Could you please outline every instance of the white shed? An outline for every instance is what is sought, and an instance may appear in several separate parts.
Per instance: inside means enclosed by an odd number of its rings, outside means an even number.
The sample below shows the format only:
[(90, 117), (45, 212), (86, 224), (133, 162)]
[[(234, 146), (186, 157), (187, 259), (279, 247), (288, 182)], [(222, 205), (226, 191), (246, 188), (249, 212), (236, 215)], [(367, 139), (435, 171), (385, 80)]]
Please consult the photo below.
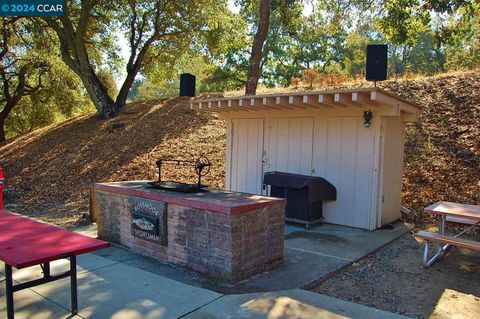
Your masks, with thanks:
[(324, 177), (337, 188), (337, 201), (324, 202), (323, 213), (325, 222), (368, 229), (375, 229), (400, 218), (405, 123), (417, 121), (421, 110), (419, 106), (378, 88), (315, 91), (196, 100), (192, 101), (191, 108), (218, 113), (227, 122), (226, 188), (235, 191), (266, 195), (262, 182), (264, 172), (279, 171)]

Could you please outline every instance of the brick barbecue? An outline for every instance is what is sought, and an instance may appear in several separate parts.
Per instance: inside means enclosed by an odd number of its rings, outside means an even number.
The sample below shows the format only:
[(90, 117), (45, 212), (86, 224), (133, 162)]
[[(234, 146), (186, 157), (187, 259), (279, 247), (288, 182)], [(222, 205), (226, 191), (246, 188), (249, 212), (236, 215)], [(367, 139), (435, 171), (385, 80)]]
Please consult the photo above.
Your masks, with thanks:
[(105, 183), (95, 184), (92, 194), (92, 217), (97, 221), (99, 238), (124, 245), (141, 254), (191, 269), (223, 282), (234, 283), (277, 266), (283, 261), (284, 241), (284, 218), (285, 200), (243, 193), (214, 190), (198, 193), (181, 193), (149, 188), (146, 181)]

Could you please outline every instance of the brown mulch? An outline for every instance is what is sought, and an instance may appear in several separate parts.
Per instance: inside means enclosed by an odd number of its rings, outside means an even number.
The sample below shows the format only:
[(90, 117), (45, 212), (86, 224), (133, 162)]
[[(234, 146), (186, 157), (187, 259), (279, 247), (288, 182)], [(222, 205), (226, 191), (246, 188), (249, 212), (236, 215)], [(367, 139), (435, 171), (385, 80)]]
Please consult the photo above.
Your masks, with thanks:
[(459, 73), (416, 80), (393, 82), (386, 82), (386, 89), (392, 92), (417, 103), (425, 108), (417, 123), (407, 125), (406, 137), (402, 201), (404, 206), (412, 210), (412, 214), (402, 216), (405, 220), (418, 226), (422, 226), (432, 221), (434, 217), (427, 218), (421, 213), (424, 207), (441, 200), (480, 205), (480, 72)]
[[(148, 179), (153, 180), (157, 178), (156, 159), (165, 156), (187, 159), (194, 159), (203, 155), (208, 157), (213, 164), (212, 171), (205, 178), (205, 183), (213, 187), (220, 188), (224, 186), (224, 169), (226, 134), (225, 123), (214, 115), (200, 113), (190, 110), (188, 98), (174, 98), (140, 103), (130, 104), (123, 108), (120, 115), (109, 121), (104, 121), (94, 114), (78, 117), (56, 125), (50, 126), (0, 144), (0, 165), (5, 169), (8, 209), (37, 217), (64, 226), (79, 225), (88, 221), (81, 216), (88, 211), (89, 186), (96, 182)], [(418, 123), (407, 126), (403, 204), (413, 212), (404, 216), (405, 220), (421, 226), (432, 221), (420, 212), (426, 206), (439, 200), (447, 200), (475, 204), (480, 204), (480, 104), (480, 72), (466, 72), (415, 80), (382, 82), (381, 87), (424, 106), (425, 110)], [(192, 182), (195, 175), (192, 168), (187, 166), (177, 167), (166, 168), (166, 178)]]
[[(120, 115), (106, 122), (93, 114), (72, 119), (63, 123), (42, 129), (12, 140), (0, 147), (0, 166), (4, 167), (7, 191), (6, 202), (9, 209), (65, 226), (79, 225), (87, 222), (83, 215), (88, 211), (90, 184), (98, 182), (136, 180), (156, 180), (158, 176), (155, 160), (164, 156), (193, 160), (201, 156), (207, 156), (213, 164), (212, 169), (202, 182), (217, 189), (223, 187), (226, 132), (224, 122), (214, 117), (189, 110), (189, 98), (170, 99), (131, 104), (123, 108)], [(196, 175), (192, 166), (167, 167), (162, 177), (193, 183)]]

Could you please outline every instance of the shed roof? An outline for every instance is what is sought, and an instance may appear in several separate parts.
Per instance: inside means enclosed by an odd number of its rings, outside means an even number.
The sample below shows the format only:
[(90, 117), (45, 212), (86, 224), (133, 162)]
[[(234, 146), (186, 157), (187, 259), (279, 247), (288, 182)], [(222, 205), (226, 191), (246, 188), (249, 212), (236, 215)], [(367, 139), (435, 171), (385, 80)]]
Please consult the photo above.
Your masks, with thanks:
[(345, 108), (350, 107), (371, 108), (383, 105), (398, 109), (398, 111), (416, 115), (420, 113), (422, 109), (420, 106), (405, 99), (379, 88), (370, 88), (344, 89), (319, 91), (309, 91), (246, 96), (229, 97), (208, 99), (192, 100), (190, 104), (191, 109), (221, 113), (248, 111), (269, 110), (327, 108)]

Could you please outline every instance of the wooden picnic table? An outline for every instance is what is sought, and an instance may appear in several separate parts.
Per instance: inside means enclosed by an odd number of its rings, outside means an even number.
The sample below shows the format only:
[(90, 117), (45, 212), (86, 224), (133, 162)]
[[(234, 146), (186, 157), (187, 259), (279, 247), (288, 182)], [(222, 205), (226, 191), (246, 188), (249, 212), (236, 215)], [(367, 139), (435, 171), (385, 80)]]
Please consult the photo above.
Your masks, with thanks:
[(456, 203), (443, 201), (440, 201), (424, 209), (424, 212), (429, 213), (436, 214), (442, 216), (448, 216), (461, 218), (475, 220), (480, 220), (480, 206)]
[[(67, 277), (71, 278), (71, 309), (72, 315), (76, 315), (78, 311), (77, 294), (77, 281), (76, 256), (103, 248), (107, 248), (110, 245), (106, 242), (75, 233), (61, 228), (7, 212), (0, 209), (0, 258), (5, 264), (7, 313), (8, 319), (14, 319), (14, 307), (13, 296), (14, 292), (57, 280)], [(14, 285), (12, 275), (12, 267), (19, 269), (28, 267), (40, 264), (43, 271), (43, 278), (38, 279)], [(70, 264), (70, 269), (66, 272), (54, 275), (50, 274), (50, 262), (68, 257)]]
[[(456, 203), (443, 201), (440, 201), (425, 208), (423, 212), (438, 215), (438, 233), (434, 233), (423, 231), (418, 232), (415, 236), (425, 240), (424, 258), (423, 259), (425, 267), (429, 267), (437, 260), (448, 250), (451, 245), (480, 251), (480, 242), (478, 241), (461, 238), (460, 237), (474, 227), (480, 224), (480, 206)], [(447, 222), (452, 222), (460, 224), (469, 225), (464, 230), (452, 236), (445, 234), (445, 227)], [(438, 243), (439, 247), (437, 252), (433, 257), (429, 259), (429, 241)]]

